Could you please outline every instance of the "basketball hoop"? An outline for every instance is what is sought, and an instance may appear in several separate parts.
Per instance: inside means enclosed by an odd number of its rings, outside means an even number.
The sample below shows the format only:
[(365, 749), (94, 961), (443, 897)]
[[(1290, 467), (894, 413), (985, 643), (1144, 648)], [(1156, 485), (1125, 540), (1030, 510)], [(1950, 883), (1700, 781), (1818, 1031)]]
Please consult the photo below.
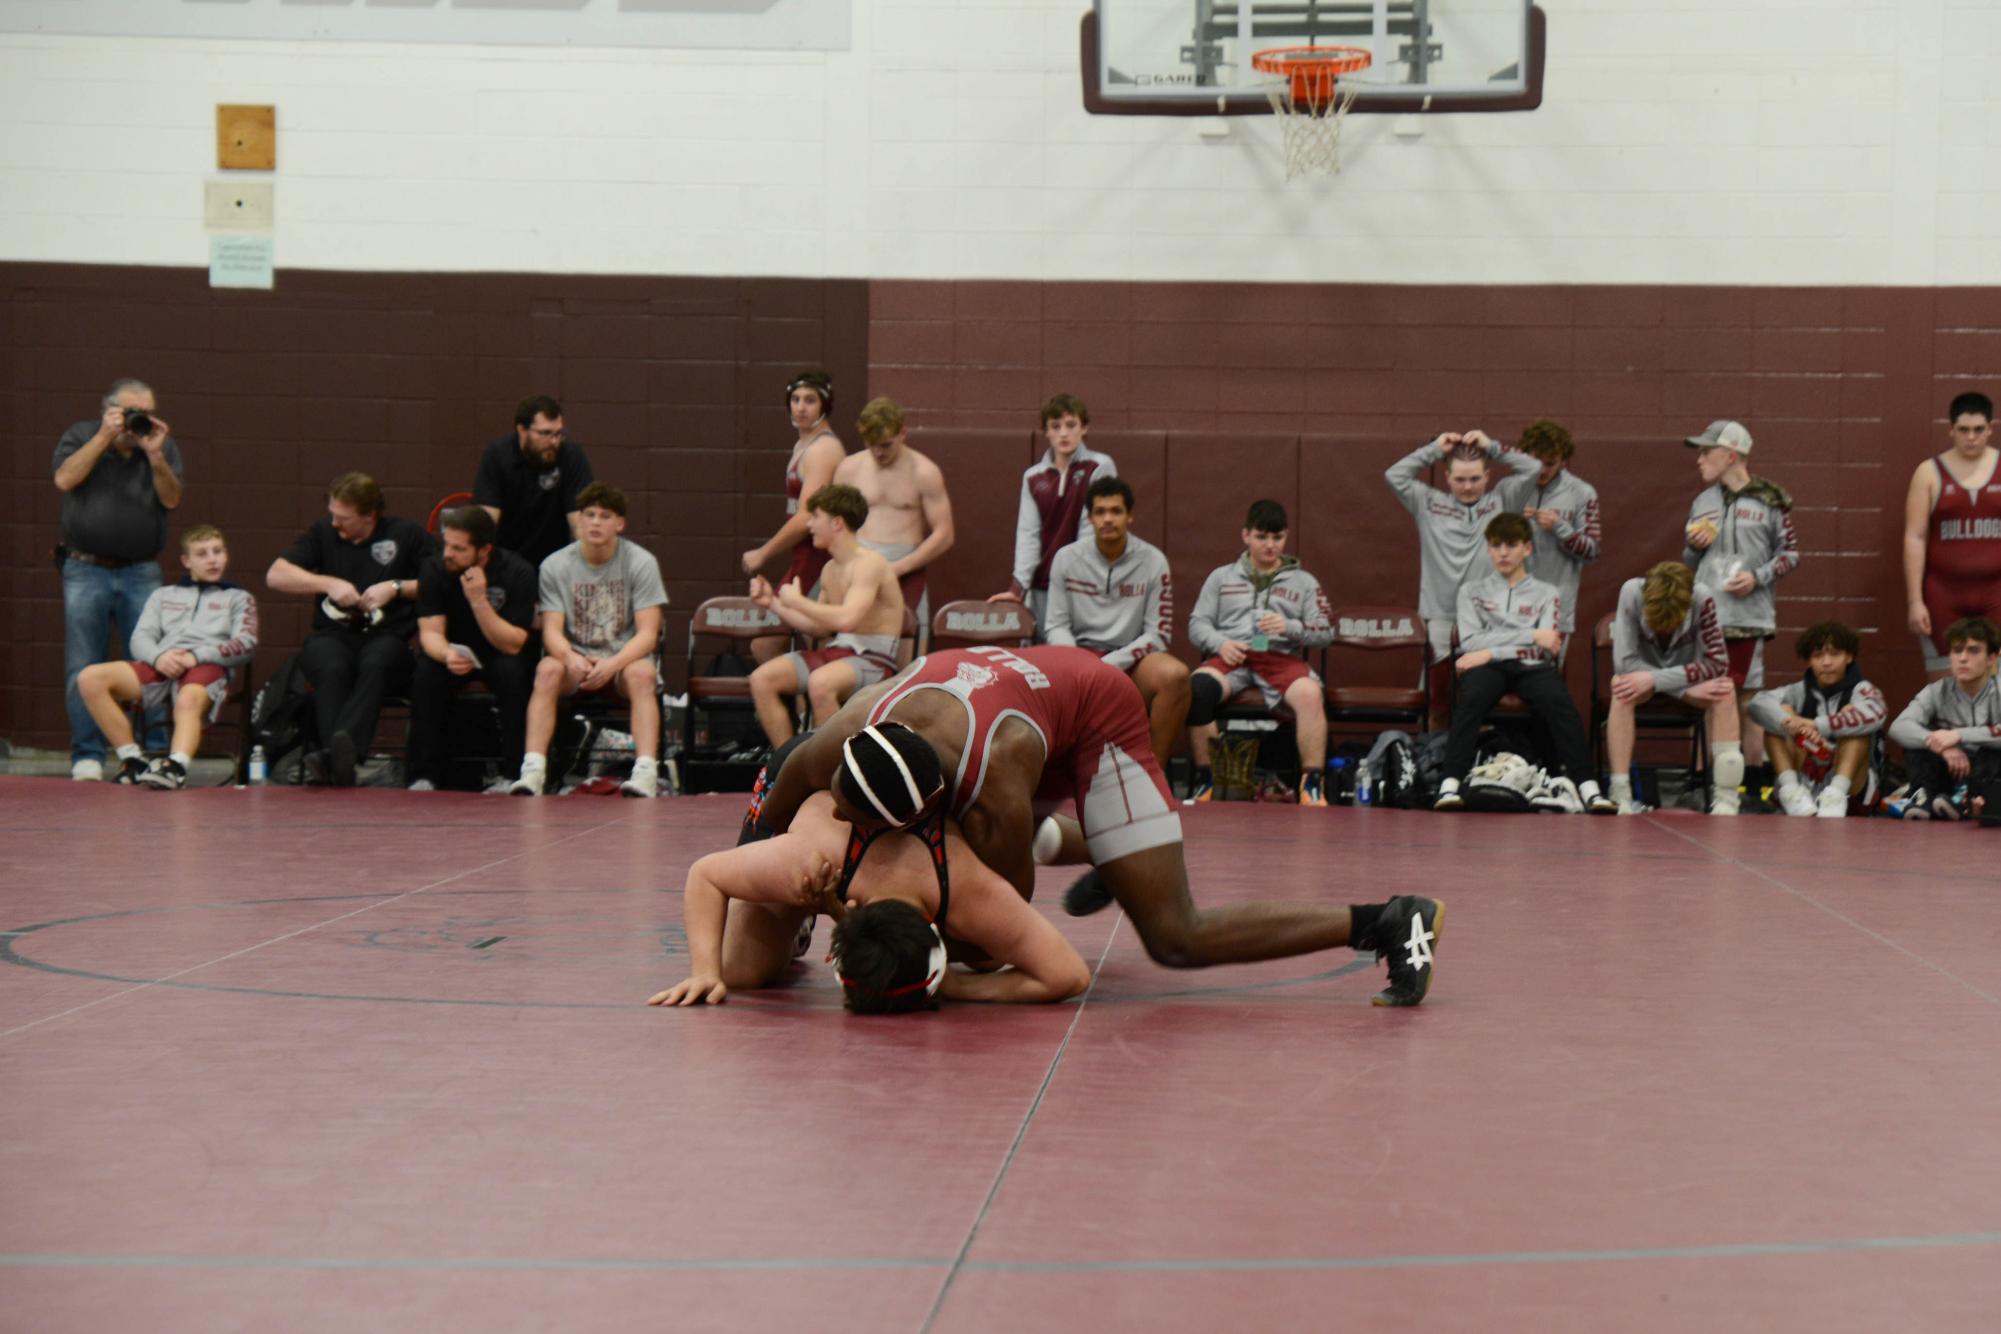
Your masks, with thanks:
[(1279, 85), (1265, 89), (1274, 114), (1281, 121), (1287, 181), (1312, 173), (1331, 175), (1339, 171), (1339, 142), (1342, 125), (1360, 90), (1339, 87), (1338, 76), (1364, 70), (1372, 64), (1372, 54), (1366, 49), (1349, 46), (1279, 48), (1257, 52), (1252, 57), (1253, 69), (1280, 77)]

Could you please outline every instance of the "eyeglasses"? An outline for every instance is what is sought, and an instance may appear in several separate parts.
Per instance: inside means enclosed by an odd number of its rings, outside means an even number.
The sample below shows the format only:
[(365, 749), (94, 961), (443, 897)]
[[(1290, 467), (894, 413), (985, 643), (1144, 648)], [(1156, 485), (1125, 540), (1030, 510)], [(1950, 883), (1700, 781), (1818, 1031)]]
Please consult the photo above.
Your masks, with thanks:
[(563, 428), (549, 428), (529, 427), (529, 434), (537, 439), (561, 441), (565, 433)]

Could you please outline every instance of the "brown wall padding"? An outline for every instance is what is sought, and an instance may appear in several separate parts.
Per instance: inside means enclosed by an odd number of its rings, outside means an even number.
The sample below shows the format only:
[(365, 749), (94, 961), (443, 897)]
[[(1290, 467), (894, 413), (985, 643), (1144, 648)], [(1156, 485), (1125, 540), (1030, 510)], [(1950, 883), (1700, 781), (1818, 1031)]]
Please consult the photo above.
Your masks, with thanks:
[[(695, 602), (739, 587), (738, 553), (766, 537), (782, 516), (783, 382), (802, 364), (830, 365), (840, 389), (835, 423), (852, 447), (854, 414), (872, 393), (898, 396), (910, 411), (913, 444), (941, 462), (954, 500), (960, 540), (934, 574), (934, 602), (1005, 585), (1021, 469), (1038, 454), (1036, 406), (1059, 389), (1088, 400), (1094, 445), (1112, 451), (1139, 494), (1138, 532), (1166, 548), (1177, 574), (1178, 635), (1206, 572), (1233, 555), (1246, 502), (1269, 492), (1294, 511), (1295, 550), (1341, 601), (1415, 598), (1415, 538), (1380, 477), (1389, 462), (1436, 431), (1478, 425), (1503, 436), (1545, 412), (1566, 421), (1580, 442), (1576, 469), (1602, 492), (1607, 553), (1585, 581), (1580, 624), (1608, 608), (1621, 579), (1678, 550), (1677, 528), (1697, 482), (1681, 437), (1717, 416), (1741, 416), (1757, 436), (1756, 467), (1793, 491), (1806, 563), (1780, 587), (1786, 628), (1838, 614), (1867, 631), (1868, 666), (1899, 701), (1922, 677), (1904, 619), (1898, 570), (1901, 497), (1912, 466), (1944, 445), (1943, 408), (1955, 391), (1984, 386), (2001, 348), (2001, 292), (1991, 289), (1553, 287), (1425, 288), (1178, 283), (889, 282), (281, 272), (274, 293), (212, 291), (201, 270), (2, 264), (0, 419), (12, 460), (6, 545), (0, 549), (0, 736), (35, 745), (62, 745), (60, 585), (47, 561), (58, 506), (47, 468), (55, 437), (119, 374), (151, 379), (188, 455), (189, 493), (176, 524), (215, 519), (230, 532), (237, 575), (256, 588), (271, 557), (320, 510), (326, 479), (356, 466), (383, 478), (395, 511), (422, 516), (439, 495), (468, 486), (480, 443), (507, 428), (514, 401), (532, 391), (558, 395), (601, 475), (633, 493), (632, 536), (660, 556), (671, 595), (669, 675)], [(304, 632), (303, 600), (265, 594), (266, 672)], [(1584, 693), (1583, 654), (1573, 654), (1571, 682)], [(1772, 665), (1791, 670), (1784, 639)]]

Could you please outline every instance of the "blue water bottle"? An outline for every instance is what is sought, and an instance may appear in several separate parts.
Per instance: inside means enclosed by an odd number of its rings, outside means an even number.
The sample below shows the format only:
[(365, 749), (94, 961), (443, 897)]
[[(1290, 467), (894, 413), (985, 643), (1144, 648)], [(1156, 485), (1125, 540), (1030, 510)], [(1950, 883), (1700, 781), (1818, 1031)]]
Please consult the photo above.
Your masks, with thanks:
[(1329, 800), (1337, 803), (1352, 799), (1352, 794), (1349, 789), (1351, 761), (1347, 756), (1337, 756), (1329, 761), (1326, 768), (1324, 791)]
[(1364, 763), (1358, 771), (1355, 793), (1355, 805), (1364, 807), (1373, 805), (1374, 795), (1374, 781), (1369, 767)]

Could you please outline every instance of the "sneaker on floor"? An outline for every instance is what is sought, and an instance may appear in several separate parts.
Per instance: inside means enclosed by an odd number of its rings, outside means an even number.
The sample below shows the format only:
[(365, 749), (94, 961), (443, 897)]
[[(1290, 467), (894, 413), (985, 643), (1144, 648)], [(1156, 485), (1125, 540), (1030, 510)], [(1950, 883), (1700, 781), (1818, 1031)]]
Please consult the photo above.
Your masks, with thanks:
[(136, 785), (144, 781), (149, 772), (150, 767), (144, 759), (134, 756), (122, 761), (117, 772), (110, 781), (119, 785)]
[(1372, 998), (1373, 1005), (1389, 1007), (1417, 1006), (1425, 997), (1432, 979), (1435, 944), (1438, 938), (1443, 914), (1443, 903), (1427, 898), (1407, 895), (1394, 898), (1387, 904), (1373, 930), (1370, 942), (1379, 960), (1387, 960), (1390, 984)]
[(1316, 770), (1302, 776), (1298, 797), (1298, 804), (1305, 806), (1326, 807), (1328, 803), (1324, 794), (1322, 775)]
[(1183, 800), (1185, 805), (1208, 803), (1214, 801), (1214, 785), (1213, 778), (1204, 778), (1198, 777), (1192, 781), (1190, 796)]
[(657, 797), (659, 788), (657, 765), (635, 765), (632, 774), (618, 786), (622, 796), (632, 798), (650, 798)]
[(1818, 818), (1831, 819), (1847, 818), (1849, 808), (1849, 794), (1844, 792), (1835, 792), (1830, 790), (1821, 792), (1818, 798), (1816, 814)]
[(1601, 790), (1593, 792), (1585, 804), (1586, 812), (1592, 815), (1615, 815), (1621, 812), (1620, 804)]
[(1718, 790), (1712, 798), (1708, 813), (1713, 817), (1720, 816), (1734, 817), (1740, 815), (1741, 792)]
[(331, 785), (339, 787), (351, 787), (355, 786), (356, 762), (356, 750), (352, 739), (345, 731), (335, 730), (328, 749), (328, 780)]
[(1633, 816), (1649, 814), (1655, 809), (1649, 804), (1633, 799), (1618, 803), (1616, 811), (1619, 816)]
[(1944, 821), (1959, 821), (1964, 817), (1964, 813), (1958, 801), (1951, 795), (1942, 793), (1931, 798), (1929, 808), (1933, 818)]
[(535, 797), (543, 794), (546, 777), (546, 769), (540, 766), (523, 768), (518, 778), (508, 786), (507, 791), (509, 795), (524, 797)]
[(1777, 790), (1778, 803), (1785, 815), (1792, 816), (1808, 817), (1815, 815), (1817, 809), (1814, 797), (1804, 783), (1796, 783)]
[(430, 780), (426, 778), (419, 778), (409, 783), (406, 790), (412, 792), (436, 792), (436, 785)]
[(1578, 814), (1584, 812), (1584, 803), (1575, 783), (1566, 776), (1554, 776), (1546, 779), (1531, 798), (1531, 804), (1536, 810), (1564, 814)]
[(1442, 781), (1440, 791), (1432, 805), (1433, 811), (1455, 811), (1464, 808), (1464, 799), (1461, 793), (1459, 779), (1447, 778)]
[(1065, 893), (1063, 903), (1066, 913), (1072, 916), (1085, 916), (1093, 914), (1112, 904), (1114, 899), (1107, 883), (1094, 867), (1077, 878)]
[(1901, 819), (1915, 821), (1928, 821), (1932, 818), (1931, 797), (1927, 789), (1919, 785), (1908, 788), (1903, 797), (1892, 799), (1886, 803), (1886, 808)]
[(186, 786), (187, 774), (182, 765), (172, 759), (168, 759), (140, 774), (136, 780), (138, 784), (162, 790), (177, 790)]
[(93, 782), (102, 781), (104, 777), (103, 763), (95, 759), (78, 759), (73, 762), (71, 772), (71, 781), (84, 782)]

